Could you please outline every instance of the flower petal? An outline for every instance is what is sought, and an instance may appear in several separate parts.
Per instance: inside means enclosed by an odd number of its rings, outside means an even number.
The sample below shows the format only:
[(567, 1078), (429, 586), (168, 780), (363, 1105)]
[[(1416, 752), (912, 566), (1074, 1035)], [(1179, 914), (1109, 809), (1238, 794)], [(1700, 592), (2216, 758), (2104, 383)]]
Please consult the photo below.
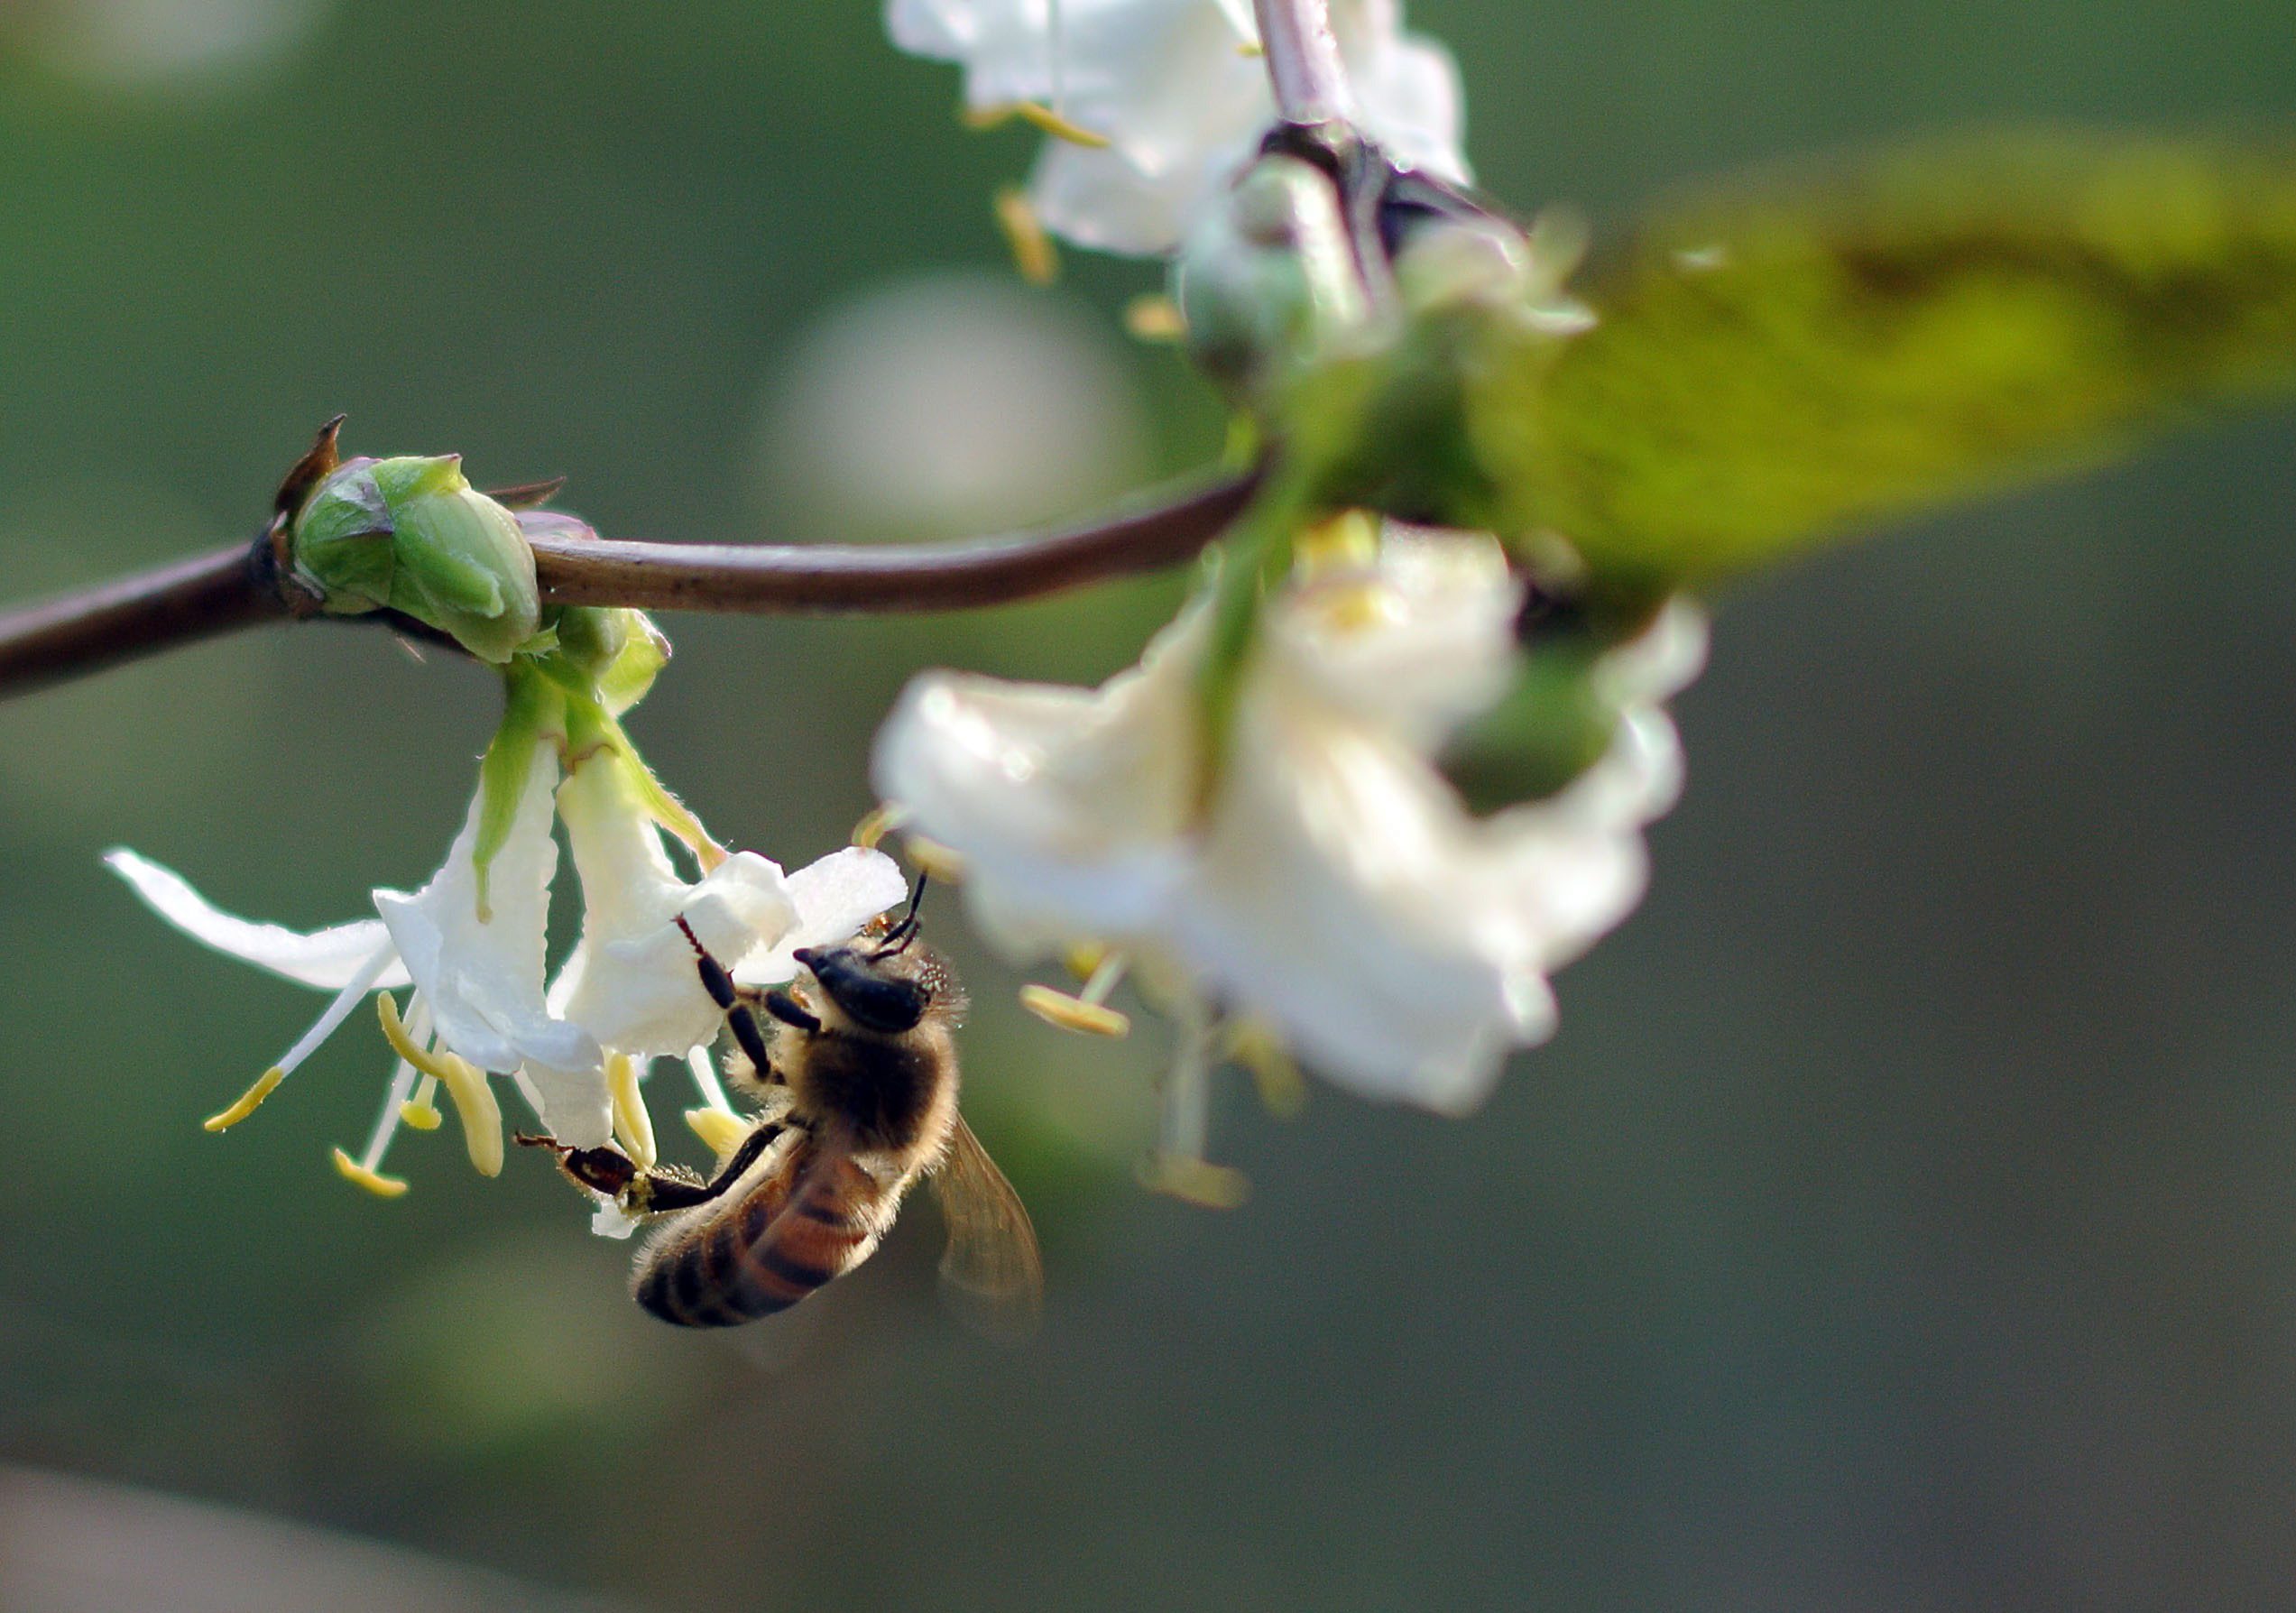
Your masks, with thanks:
[(544, 1126), (554, 1140), (572, 1148), (602, 1148), (612, 1140), (612, 1096), (601, 1061), (575, 1067), (563, 1067), (532, 1060), (524, 1066), (522, 1085), (530, 1090)]
[(787, 890), (796, 912), (793, 928), (773, 943), (755, 948), (733, 969), (735, 979), (742, 984), (774, 985), (794, 980), (798, 969), (792, 954), (798, 948), (831, 946), (850, 938), (871, 919), (907, 899), (908, 885), (894, 860), (872, 848), (847, 847), (820, 859), (788, 877)]
[(373, 899), (432, 1012), (438, 1035), (448, 1048), (484, 1071), (509, 1072), (530, 1059), (561, 1067), (578, 1067), (600, 1056), (595, 1044), (582, 1029), (549, 1015), (542, 991), (549, 893), (558, 853), (550, 830), (557, 769), (555, 745), (544, 741), (527, 776), (510, 830), (488, 870), (488, 908), (482, 916), (474, 853), (481, 827), (481, 802), (475, 798), (440, 871), (419, 893), (376, 890)]
[[(320, 990), (339, 991), (370, 960), (389, 937), (379, 920), (366, 919), (306, 933), (240, 918), (213, 907), (177, 873), (126, 848), (115, 848), (105, 853), (104, 861), (158, 916), (206, 945), (289, 980)], [(410, 983), (404, 967), (393, 963), (374, 982), (375, 989), (394, 989)]]

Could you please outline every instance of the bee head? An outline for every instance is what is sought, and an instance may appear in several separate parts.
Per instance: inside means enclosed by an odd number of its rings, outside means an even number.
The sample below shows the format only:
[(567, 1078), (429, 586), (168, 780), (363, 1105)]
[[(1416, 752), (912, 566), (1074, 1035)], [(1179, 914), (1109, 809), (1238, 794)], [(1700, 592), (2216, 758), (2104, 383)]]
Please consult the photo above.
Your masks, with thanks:
[(800, 948), (793, 954), (796, 961), (811, 972), (825, 997), (844, 1016), (866, 1030), (893, 1037), (916, 1028), (931, 1005), (932, 991), (899, 954), (843, 946), (834, 948)]

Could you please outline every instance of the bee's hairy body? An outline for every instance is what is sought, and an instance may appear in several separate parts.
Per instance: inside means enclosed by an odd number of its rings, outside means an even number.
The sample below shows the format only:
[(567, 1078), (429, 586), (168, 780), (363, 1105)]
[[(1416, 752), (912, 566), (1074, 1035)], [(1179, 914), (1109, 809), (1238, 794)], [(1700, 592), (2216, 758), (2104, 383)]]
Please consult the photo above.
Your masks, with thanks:
[[(735, 1065), (728, 1075), (768, 1107), (735, 1157), (755, 1152), (738, 1179), (710, 1202), (669, 1216), (639, 1257), (632, 1285), (639, 1304), (663, 1321), (693, 1328), (738, 1325), (784, 1310), (866, 1260), (893, 1223), (907, 1191), (940, 1165), (958, 1122), (958, 1066), (953, 1033), (963, 996), (936, 954), (916, 945), (890, 960), (870, 959), (870, 971), (922, 1000), (913, 1024), (896, 1029), (900, 1011), (873, 1028), (846, 1011), (826, 979), (795, 1006), (815, 1024), (777, 1023), (769, 1070)], [(820, 961), (828, 969), (848, 952)]]

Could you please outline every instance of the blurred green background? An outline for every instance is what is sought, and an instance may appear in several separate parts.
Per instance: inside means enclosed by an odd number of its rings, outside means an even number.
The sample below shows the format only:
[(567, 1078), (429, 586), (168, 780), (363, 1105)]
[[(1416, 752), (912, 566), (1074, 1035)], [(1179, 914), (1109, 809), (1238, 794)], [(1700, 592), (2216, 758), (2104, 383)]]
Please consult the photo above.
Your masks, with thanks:
[[(1041, 1341), (1014, 1354), (973, 1341), (936, 1309), (931, 1215), (919, 1209), (870, 1268), (778, 1323), (715, 1339), (656, 1327), (623, 1297), (624, 1260), (533, 1157), (481, 1183), (448, 1132), (396, 1145), (411, 1194), (382, 1204), (337, 1181), (326, 1151), (366, 1135), (387, 1061), (355, 1024), (250, 1124), (220, 1139), (198, 1129), (320, 1006), (164, 931), (97, 863), (132, 843), (241, 910), (303, 924), (353, 916), (369, 885), (420, 880), (457, 819), (491, 717), (485, 680), (357, 629), (267, 630), (0, 708), (0, 1028), (12, 1230), (0, 1236), (0, 1459), (336, 1527), (630, 1605), (1923, 1609), (2287, 1606), (2296, 1570), (2296, 414), (2285, 410), (2168, 445), (2133, 466), (1830, 556), (1726, 601), (1709, 674), (1680, 704), (1692, 773), (1642, 912), (1561, 983), (1564, 1028), (1466, 1123), (1317, 1094), (1291, 1125), (1224, 1093), (1216, 1150), (1253, 1176), (1251, 1203), (1215, 1216), (1133, 1189), (1159, 1037), (1113, 1048), (1061, 1037), (1010, 1006), (1016, 983), (936, 914), (976, 990), (969, 1104), (1037, 1215), (1053, 1291)], [(568, 504), (618, 537), (932, 536), (1066, 513), (1214, 451), (1219, 418), (1171, 353), (1128, 345), (1114, 316), (1154, 270), (1077, 257), (1056, 292), (1016, 285), (987, 208), (1030, 142), (959, 134), (954, 72), (895, 56), (866, 5), (21, 0), (0, 5), (0, 557), (10, 594), (68, 585), (248, 532), (317, 422), (346, 409), (355, 452), (462, 451), (482, 485), (570, 473)], [(1460, 51), (1481, 178), (1520, 206), (1568, 198), (1612, 218), (1659, 189), (1747, 160), (1975, 120), (2043, 117), (2159, 125), (2296, 124), (2296, 34), (2282, 0), (1613, 3), (1415, 0), (1411, 17)], [(723, 835), (798, 862), (833, 848), (866, 807), (865, 741), (896, 688), (923, 664), (1084, 678), (1125, 663), (1177, 595), (1177, 577), (978, 617), (862, 623), (670, 620), (679, 660), (634, 724), (655, 762)]]

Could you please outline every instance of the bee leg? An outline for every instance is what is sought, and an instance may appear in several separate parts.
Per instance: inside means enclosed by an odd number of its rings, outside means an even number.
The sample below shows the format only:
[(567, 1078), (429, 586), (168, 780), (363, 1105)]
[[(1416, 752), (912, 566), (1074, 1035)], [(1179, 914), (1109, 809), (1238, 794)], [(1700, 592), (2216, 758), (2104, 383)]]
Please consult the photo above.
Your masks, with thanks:
[(554, 1138), (521, 1132), (513, 1139), (521, 1146), (549, 1148), (557, 1152), (558, 1167), (580, 1187), (616, 1198), (642, 1175), (635, 1162), (613, 1147), (574, 1148), (558, 1143)]
[(700, 978), (707, 994), (725, 1014), (736, 1044), (763, 1080), (771, 1068), (770, 1053), (759, 1023), (729, 973), (701, 944), (684, 917), (675, 920), (696, 953)]
[(514, 1138), (521, 1145), (555, 1149), (560, 1169), (580, 1187), (617, 1200), (629, 1209), (645, 1214), (688, 1208), (713, 1201), (729, 1190), (787, 1128), (779, 1121), (767, 1121), (750, 1132), (715, 1178), (705, 1183), (686, 1176), (642, 1170), (614, 1147), (571, 1148), (549, 1138), (521, 1132)]
[(770, 1121), (761, 1124), (745, 1138), (715, 1176), (706, 1184), (655, 1175), (648, 1176), (643, 1209), (656, 1212), (690, 1208), (716, 1200), (731, 1189), (787, 1129), (779, 1122)]
[(765, 994), (762, 1000), (762, 1008), (776, 1020), (811, 1034), (817, 1034), (823, 1028), (819, 1018), (803, 1007), (788, 991), (777, 989)]

